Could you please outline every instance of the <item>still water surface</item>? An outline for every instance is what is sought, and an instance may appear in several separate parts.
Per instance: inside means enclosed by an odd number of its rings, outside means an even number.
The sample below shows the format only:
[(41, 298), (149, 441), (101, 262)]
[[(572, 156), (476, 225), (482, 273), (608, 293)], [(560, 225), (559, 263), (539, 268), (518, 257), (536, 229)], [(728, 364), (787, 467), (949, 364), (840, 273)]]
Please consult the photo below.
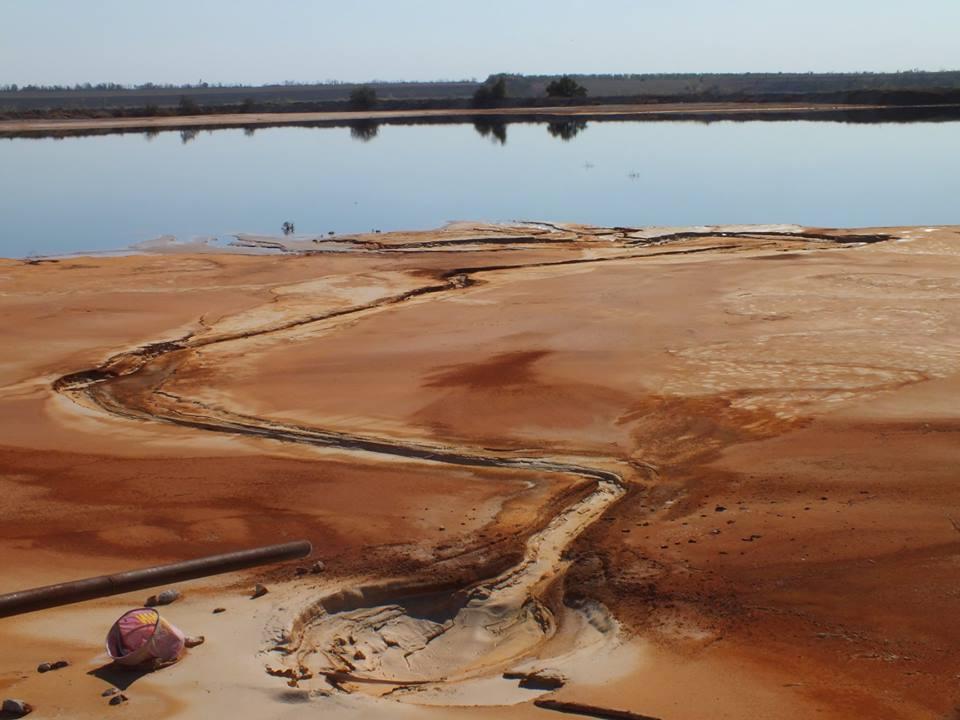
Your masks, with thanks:
[(629, 226), (747, 223), (792, 223), (829, 227), (960, 224), (960, 122), (863, 125), (804, 121), (796, 122), (592, 122), (585, 127), (518, 124), (490, 128), (461, 125), (383, 126), (376, 128), (283, 128), (113, 135), (55, 139), (0, 139), (0, 257), (118, 249), (167, 234), (186, 240), (202, 236), (224, 237), (234, 233), (279, 234), (283, 221), (295, 222), (297, 235), (434, 227), (456, 219), (491, 221), (541, 220)]

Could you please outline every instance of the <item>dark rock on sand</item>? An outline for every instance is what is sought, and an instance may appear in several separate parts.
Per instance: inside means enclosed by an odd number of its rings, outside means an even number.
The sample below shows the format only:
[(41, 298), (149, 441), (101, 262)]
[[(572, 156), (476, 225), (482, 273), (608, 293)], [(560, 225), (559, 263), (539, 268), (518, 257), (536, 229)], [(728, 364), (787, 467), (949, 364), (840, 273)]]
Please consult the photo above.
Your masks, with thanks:
[(146, 601), (145, 605), (148, 607), (152, 607), (168, 605), (180, 599), (181, 593), (175, 589), (167, 589), (155, 595), (150, 596)]
[(65, 660), (60, 660), (52, 663), (41, 663), (37, 668), (37, 672), (44, 673), (64, 668), (70, 665), (69, 661)]
[(32, 712), (33, 710), (32, 706), (23, 701), (15, 699), (7, 699), (3, 701), (2, 708), (2, 712), (12, 717), (22, 717)]

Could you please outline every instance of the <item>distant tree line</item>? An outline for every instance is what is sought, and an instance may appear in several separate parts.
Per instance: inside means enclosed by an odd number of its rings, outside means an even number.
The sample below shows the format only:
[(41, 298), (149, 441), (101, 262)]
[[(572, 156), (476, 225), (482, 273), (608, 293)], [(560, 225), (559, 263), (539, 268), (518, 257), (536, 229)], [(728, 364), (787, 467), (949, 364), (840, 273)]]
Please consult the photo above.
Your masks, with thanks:
[[(573, 75), (567, 76), (580, 83), (598, 81), (622, 81), (643, 82), (673, 80), (688, 81), (698, 79), (710, 80), (753, 79), (814, 79), (823, 82), (850, 79), (870, 79), (869, 87), (902, 86), (905, 79), (913, 87), (960, 87), (960, 70), (940, 70), (936, 71), (914, 68), (891, 72), (860, 71), (852, 72), (801, 72), (691, 73), (621, 73)], [(0, 92), (128, 92), (161, 90), (184, 91), (189, 90), (224, 89), (310, 88), (328, 86), (357, 85), (338, 80), (308, 81), (287, 80), (256, 85), (241, 83), (208, 82), (201, 80), (196, 83), (155, 83), (127, 84), (111, 82), (64, 84), (0, 84)], [(555, 76), (500, 73), (489, 76), (481, 85), (492, 91), (501, 79), (508, 85), (535, 84), (546, 84), (562, 79)], [(372, 80), (362, 86), (437, 85), (461, 84), (477, 86), (478, 82), (474, 79), (446, 79), (430, 81), (392, 81)]]
[[(899, 73), (767, 73), (527, 76), (507, 73), (492, 74), (484, 82), (302, 85), (290, 82), (289, 86), (226, 86), (202, 82), (183, 86), (144, 84), (134, 90), (115, 83), (80, 85), (64, 90), (64, 86), (0, 86), (0, 119), (53, 119), (168, 116), (210, 114), (339, 112), (345, 110), (412, 110), (526, 108), (569, 106), (725, 102), (752, 103), (793, 103), (902, 106), (960, 106), (960, 71), (906, 71)], [(499, 134), (486, 127), (490, 137), (500, 143)], [(358, 135), (369, 136), (369, 130), (361, 129)]]

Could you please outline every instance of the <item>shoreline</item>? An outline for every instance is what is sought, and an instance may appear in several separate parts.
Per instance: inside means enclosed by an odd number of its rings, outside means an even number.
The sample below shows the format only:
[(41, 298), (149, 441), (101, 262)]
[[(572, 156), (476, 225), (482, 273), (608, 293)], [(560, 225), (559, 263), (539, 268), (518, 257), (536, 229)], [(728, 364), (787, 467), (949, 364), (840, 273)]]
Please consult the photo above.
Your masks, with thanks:
[[(90, 249), (24, 256), (0, 255), (0, 261), (18, 262), (28, 265), (38, 265), (89, 258), (172, 255), (240, 256), (266, 256), (270, 257), (346, 253), (361, 251), (395, 252), (442, 249), (445, 245), (460, 246), (468, 244), (461, 240), (446, 240), (438, 242), (422, 241), (402, 246), (377, 241), (393, 237), (444, 235), (448, 233), (458, 233), (476, 227), (483, 228), (482, 232), (511, 232), (529, 228), (539, 231), (575, 232), (590, 228), (600, 231), (600, 227), (571, 222), (551, 222), (532, 220), (518, 220), (495, 222), (453, 220), (435, 228), (415, 230), (398, 228), (385, 230), (382, 235), (366, 232), (344, 232), (334, 236), (305, 234), (289, 236), (241, 232), (216, 238), (196, 237), (184, 240), (168, 235), (115, 248), (99, 250)], [(693, 226), (640, 225), (630, 228), (606, 229), (607, 235), (623, 229), (639, 237), (715, 235), (719, 236), (747, 232), (767, 232), (784, 233), (799, 232), (809, 227), (795, 223), (775, 224), (720, 224)], [(827, 232), (841, 234), (854, 233), (865, 228), (851, 225), (823, 228)], [(894, 225), (871, 227), (871, 231), (897, 231), (909, 226)], [(523, 246), (531, 238), (517, 237), (514, 245)], [(481, 246), (485, 244), (481, 239), (476, 245)], [(937, 228), (948, 226), (932, 225)]]
[(507, 122), (619, 121), (628, 120), (684, 120), (711, 121), (728, 119), (761, 120), (822, 118), (837, 115), (876, 113), (893, 114), (944, 111), (960, 115), (960, 105), (897, 105), (818, 103), (779, 103), (770, 105), (755, 103), (673, 103), (667, 104), (606, 105), (565, 107), (405, 110), (332, 112), (294, 112), (210, 114), (187, 116), (4, 120), (0, 121), (0, 137), (24, 137), (62, 134), (108, 132), (143, 132), (197, 128), (214, 129), (309, 125), (319, 127), (346, 127), (358, 122), (397, 124), (457, 123), (484, 120)]

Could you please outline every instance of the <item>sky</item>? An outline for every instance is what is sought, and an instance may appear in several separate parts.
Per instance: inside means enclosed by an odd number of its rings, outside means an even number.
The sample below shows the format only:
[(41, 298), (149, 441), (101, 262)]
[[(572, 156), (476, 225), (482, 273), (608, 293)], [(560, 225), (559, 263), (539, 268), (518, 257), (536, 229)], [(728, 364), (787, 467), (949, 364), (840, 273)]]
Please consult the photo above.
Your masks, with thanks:
[(0, 0), (0, 84), (72, 84), (80, 82), (213, 82), (259, 84), (284, 81), (481, 79), (498, 72), (533, 74), (586, 73), (820, 71), (875, 71), (960, 69), (960, 0), (563, 0), (488, 0), (468, 3), (445, 0), (171, 0), (148, 2), (141, 0)]

